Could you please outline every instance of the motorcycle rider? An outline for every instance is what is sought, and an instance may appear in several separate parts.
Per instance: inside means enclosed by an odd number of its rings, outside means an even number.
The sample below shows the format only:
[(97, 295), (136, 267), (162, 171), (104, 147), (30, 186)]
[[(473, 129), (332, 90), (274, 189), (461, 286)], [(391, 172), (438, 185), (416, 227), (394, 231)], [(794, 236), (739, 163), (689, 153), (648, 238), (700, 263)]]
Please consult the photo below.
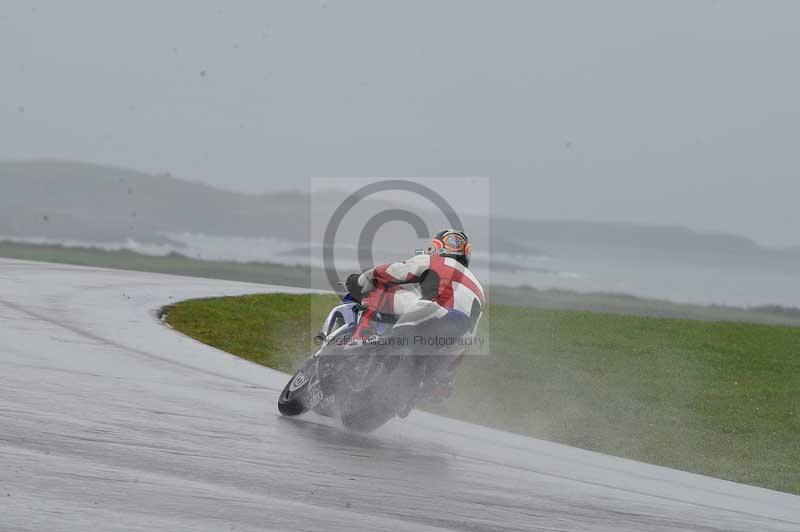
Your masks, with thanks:
[[(472, 338), (482, 314), (485, 298), (482, 286), (469, 268), (472, 247), (466, 234), (462, 230), (444, 229), (435, 234), (425, 252), (402, 262), (383, 264), (360, 274), (353, 274), (348, 277), (345, 288), (357, 302), (364, 301), (368, 309), (354, 335), (357, 340), (369, 337), (370, 317), (377, 313), (393, 315), (398, 318), (391, 332), (416, 337)], [(452, 392), (455, 370), (464, 355), (463, 343), (455, 343), (450, 351), (438, 349), (435, 357), (430, 357), (421, 395), (434, 400), (441, 400)], [(380, 298), (369, 298), (376, 288), (380, 288)]]

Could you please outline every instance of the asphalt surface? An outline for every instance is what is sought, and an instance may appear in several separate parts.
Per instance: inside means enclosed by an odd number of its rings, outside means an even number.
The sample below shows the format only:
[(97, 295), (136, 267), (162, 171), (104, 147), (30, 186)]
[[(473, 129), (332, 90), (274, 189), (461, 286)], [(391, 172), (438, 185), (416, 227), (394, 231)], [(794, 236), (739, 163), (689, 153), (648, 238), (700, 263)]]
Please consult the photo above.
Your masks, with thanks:
[(367, 436), (351, 434), (322, 418), (281, 419), (274, 403), (288, 376), (217, 351), (171, 330), (155, 317), (158, 307), (181, 299), (293, 289), (151, 274), (0, 260), (0, 527), (0, 531), (211, 530), (407, 531), (445, 530), (638, 531), (800, 531), (800, 497), (615, 458), (415, 412)]

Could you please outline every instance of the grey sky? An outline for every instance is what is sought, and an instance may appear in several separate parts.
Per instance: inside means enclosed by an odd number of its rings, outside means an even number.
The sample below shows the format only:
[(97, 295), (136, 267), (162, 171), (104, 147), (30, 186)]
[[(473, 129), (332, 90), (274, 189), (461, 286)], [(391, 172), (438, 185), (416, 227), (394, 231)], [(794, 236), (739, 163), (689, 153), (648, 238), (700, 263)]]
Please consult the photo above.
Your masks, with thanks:
[(672, 1), (652, 2), (434, 2), (233, 2), (189, 0), (167, 2), (100, 1), (92, 2), (4, 2), (0, 14), (0, 158), (70, 158), (157, 171), (249, 192), (305, 187), (309, 176), (352, 175), (403, 176), (492, 176), (492, 203), (497, 212), (523, 217), (634, 221), (741, 233), (768, 245), (800, 245), (796, 204), (800, 193), (800, 71), (798, 67), (800, 4), (793, 2)]

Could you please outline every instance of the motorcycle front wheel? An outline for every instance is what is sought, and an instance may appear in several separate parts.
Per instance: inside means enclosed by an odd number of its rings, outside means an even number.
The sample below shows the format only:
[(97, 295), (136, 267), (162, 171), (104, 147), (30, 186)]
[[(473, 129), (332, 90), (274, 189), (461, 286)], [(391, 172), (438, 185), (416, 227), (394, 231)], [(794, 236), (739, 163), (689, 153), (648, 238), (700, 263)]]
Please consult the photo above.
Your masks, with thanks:
[(309, 385), (311, 377), (304, 372), (303, 368), (294, 374), (281, 393), (278, 400), (278, 409), (281, 414), (285, 416), (298, 416), (308, 411), (307, 400)]

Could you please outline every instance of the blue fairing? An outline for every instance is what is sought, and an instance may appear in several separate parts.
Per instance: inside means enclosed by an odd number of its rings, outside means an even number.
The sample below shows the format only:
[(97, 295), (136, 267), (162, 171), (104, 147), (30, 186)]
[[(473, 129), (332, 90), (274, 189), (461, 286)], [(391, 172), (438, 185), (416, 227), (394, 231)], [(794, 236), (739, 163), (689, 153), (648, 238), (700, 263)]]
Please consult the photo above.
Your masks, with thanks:
[(458, 310), (454, 309), (447, 309), (447, 315), (442, 318), (448, 321), (453, 322), (469, 323), (470, 319), (468, 315)]

